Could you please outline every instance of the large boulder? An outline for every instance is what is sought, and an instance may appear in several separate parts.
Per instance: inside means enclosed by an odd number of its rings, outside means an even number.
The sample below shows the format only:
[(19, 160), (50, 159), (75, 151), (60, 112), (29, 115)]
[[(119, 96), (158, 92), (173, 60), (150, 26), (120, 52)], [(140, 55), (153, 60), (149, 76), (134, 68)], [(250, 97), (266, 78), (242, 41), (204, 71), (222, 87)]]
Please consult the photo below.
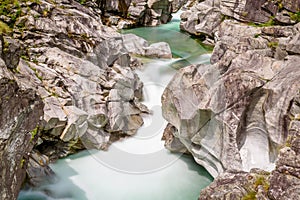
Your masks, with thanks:
[(144, 39), (140, 37), (133, 34), (125, 34), (122, 36), (124, 45), (128, 52), (132, 54), (137, 55), (154, 58), (172, 58), (172, 53), (169, 44), (165, 42), (160, 42), (149, 45), (147, 41)]
[[(274, 2), (268, 1), (242, 1), (234, 2), (218, 0), (208, 0), (197, 4), (182, 14), (181, 28), (193, 35), (200, 35), (205, 41), (215, 45), (211, 58), (211, 65), (192, 65), (179, 70), (166, 88), (162, 97), (163, 115), (169, 123), (164, 134), (165, 146), (172, 151), (187, 152), (192, 154), (196, 162), (205, 167), (217, 179), (207, 188), (202, 191), (199, 199), (296, 199), (299, 195), (298, 154), (299, 126), (298, 119), (299, 107), (298, 100), (300, 84), (299, 57), (299, 25), (296, 10), (290, 8), (291, 1)], [(293, 2), (297, 9), (299, 2)], [(250, 25), (242, 22), (255, 22)]]

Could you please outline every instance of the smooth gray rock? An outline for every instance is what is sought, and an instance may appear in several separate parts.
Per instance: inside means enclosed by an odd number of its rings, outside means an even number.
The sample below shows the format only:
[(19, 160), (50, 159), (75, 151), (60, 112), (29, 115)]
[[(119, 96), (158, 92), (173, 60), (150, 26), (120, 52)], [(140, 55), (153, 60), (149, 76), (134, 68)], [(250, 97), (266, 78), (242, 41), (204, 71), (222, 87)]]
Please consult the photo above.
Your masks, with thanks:
[(169, 44), (165, 42), (160, 42), (149, 45), (147, 41), (144, 39), (140, 37), (133, 34), (126, 34), (122, 36), (125, 48), (127, 49), (129, 53), (142, 56), (154, 58), (172, 58), (172, 53)]
[(276, 2), (264, 0), (263, 1), (247, 0), (232, 1), (216, 0), (206, 0), (197, 3), (182, 13), (181, 17), (181, 21), (180, 28), (185, 31), (191, 34), (196, 35), (206, 35), (213, 38), (216, 27), (226, 18), (232, 18), (244, 22), (253, 22), (258, 24), (262, 24), (266, 26), (271, 25), (276, 23), (278, 24), (293, 25), (299, 21), (295, 20), (297, 14), (296, 8), (300, 7), (300, 1), (288, 0), (280, 2)]
[[(210, 199), (230, 200), (231, 199), (280, 199), (296, 199), (299, 197), (300, 173), (299, 169), (300, 165), (299, 146), (300, 139), (299, 128), (299, 121), (296, 119), (291, 119), (289, 131), (289, 136), (285, 145), (280, 151), (276, 164), (276, 168), (271, 173), (253, 168), (250, 172), (232, 171), (226, 172), (222, 174), (208, 187), (201, 191), (199, 200)], [(292, 112), (296, 110), (299, 111), (299, 106), (297, 105), (298, 97), (293, 101), (292, 106), (293, 107)]]
[(164, 42), (157, 42), (159, 43), (154, 43), (150, 45), (151, 46), (145, 48), (145, 56), (149, 57), (160, 58), (172, 58), (172, 53), (168, 43)]
[(221, 13), (219, 8), (217, 7), (212, 6), (210, 1), (205, 1), (200, 3), (186, 11), (181, 14), (181, 21), (180, 26), (181, 30), (187, 31), (189, 33), (195, 35), (205, 34), (211, 37), (213, 37), (214, 31), (222, 21), (223, 19), (222, 13)]
[[(285, 143), (286, 137), (284, 131), (287, 126), (283, 123), (289, 111), (289, 106), (299, 87), (299, 62), (299, 56), (289, 56), (287, 49), (288, 43), (297, 50), (297, 42), (288, 42), (294, 39), (298, 30), (297, 26), (278, 27), (253, 27), (231, 20), (225, 20), (215, 29), (214, 36), (216, 43), (211, 59), (211, 65), (199, 65), (186, 67), (180, 70), (169, 84), (162, 97), (163, 115), (171, 125), (175, 127), (174, 135), (167, 138), (166, 146), (174, 152), (171, 141), (180, 141), (192, 154), (197, 162), (202, 165), (215, 177), (226, 170), (247, 171), (257, 167), (270, 171), (274, 166), (279, 147)], [(283, 52), (281, 59), (277, 60), (279, 50)], [(176, 136), (177, 140), (171, 139)], [(257, 146), (253, 149), (253, 145)]]
[(126, 34), (122, 35), (122, 36), (125, 48), (129, 51), (128, 52), (139, 55), (145, 55), (145, 47), (147, 47), (149, 46), (148, 41), (147, 41), (144, 39), (133, 34)]

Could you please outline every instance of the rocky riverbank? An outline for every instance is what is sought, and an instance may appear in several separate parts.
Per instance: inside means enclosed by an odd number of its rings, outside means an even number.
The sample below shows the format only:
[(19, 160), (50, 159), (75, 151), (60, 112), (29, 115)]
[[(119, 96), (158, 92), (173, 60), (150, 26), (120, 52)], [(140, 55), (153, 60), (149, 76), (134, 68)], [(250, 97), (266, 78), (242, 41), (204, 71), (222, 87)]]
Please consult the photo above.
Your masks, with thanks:
[[(129, 55), (134, 54), (152, 57), (172, 57), (169, 46), (165, 43), (159, 43), (150, 45), (144, 40), (137, 37), (123, 36), (111, 28), (102, 24), (101, 10), (98, 4), (93, 1), (78, 2), (71, 0), (23, 0), (21, 1), (4, 1), (0, 8), (1, 54), (1, 128), (0, 142), (1, 150), (0, 159), (3, 161), (1, 165), (1, 199), (16, 199), (27, 172), (27, 183), (34, 186), (39, 185), (43, 180), (43, 176), (52, 176), (52, 171), (48, 166), (49, 162), (77, 152), (82, 149), (91, 148), (106, 150), (111, 143), (121, 138), (135, 134), (137, 129), (144, 123), (140, 113), (149, 113), (148, 109), (139, 102), (142, 97), (142, 90), (143, 84), (133, 70), (141, 64)], [(139, 46), (135, 49), (131, 49), (128, 39)]]
[[(141, 114), (150, 112), (141, 102), (143, 84), (133, 70), (141, 64), (129, 55), (132, 54), (153, 57), (172, 58), (169, 46), (165, 43), (149, 44), (144, 40), (133, 35), (123, 36), (107, 25), (122, 28), (144, 25), (155, 26), (169, 21), (171, 12), (178, 10), (186, 1), (144, 0), (139, 1), (123, 0), (114, 1), (34, 0), (10, 1), (4, 0), (0, 8), (0, 30), (1, 34), (0, 57), (1, 106), (0, 133), (1, 184), (1, 199), (16, 199), (26, 175), (28, 184), (37, 185), (41, 182), (43, 176), (52, 176), (52, 171), (47, 166), (49, 162), (86, 148), (107, 149), (111, 143), (123, 137), (132, 136), (143, 123)], [(299, 66), (300, 60), (300, 27), (299, 2), (291, 0), (277, 1), (257, 1), (251, 0), (237, 1), (207, 0), (199, 3), (188, 0), (189, 5), (195, 5), (182, 14), (181, 29), (201, 38), (205, 44), (215, 45), (210, 65), (194, 65), (180, 69), (166, 89), (162, 97), (163, 114), (169, 123), (164, 134), (166, 145), (171, 151), (188, 152), (216, 178), (213, 184), (201, 192), (200, 199), (296, 199), (299, 195), (300, 176), (299, 171), (299, 125), (300, 104), (299, 100), (300, 76)]]
[(166, 147), (173, 151), (189, 151), (198, 163), (206, 168), (213, 176), (218, 177), (213, 184), (201, 192), (200, 199), (294, 199), (299, 196), (297, 189), (300, 183), (299, 168), (299, 142), (299, 104), (300, 72), (299, 68), (300, 58), (299, 46), (300, 22), (298, 9), (300, 2), (288, 1), (242, 1), (234, 2), (209, 0), (197, 4), (182, 14), (181, 29), (201, 37), (206, 43), (215, 45), (210, 65), (203, 65), (189, 66), (180, 70), (167, 87), (162, 97), (163, 113), (169, 124), (165, 131)]

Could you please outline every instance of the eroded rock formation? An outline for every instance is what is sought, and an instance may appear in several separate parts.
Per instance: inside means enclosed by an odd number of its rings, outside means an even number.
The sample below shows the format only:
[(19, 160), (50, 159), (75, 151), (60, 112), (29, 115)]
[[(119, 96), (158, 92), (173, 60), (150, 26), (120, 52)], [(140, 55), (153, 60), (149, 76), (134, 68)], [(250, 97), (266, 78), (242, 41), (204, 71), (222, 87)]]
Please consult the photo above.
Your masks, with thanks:
[[(300, 87), (299, 54), (299, 39), (300, 25), (297, 12), (288, 7), (292, 1), (274, 2), (261, 2), (248, 1), (231, 3), (227, 1), (212, 1), (208, 0), (197, 4), (189, 10), (182, 14), (181, 28), (192, 34), (203, 36), (205, 42), (215, 45), (211, 58), (211, 64), (189, 66), (179, 70), (167, 87), (162, 97), (163, 113), (169, 124), (165, 131), (166, 147), (173, 151), (183, 151), (188, 150), (199, 164), (204, 166), (213, 176), (218, 177), (213, 184), (201, 193), (200, 199), (240, 199), (244, 198), (271, 199), (293, 199), (299, 196), (299, 192), (293, 192), (299, 187), (300, 179), (296, 172), (299, 166), (295, 163), (299, 158), (297, 153), (299, 136), (298, 118), (299, 106), (297, 102)], [(289, 9), (288, 21), (283, 22), (278, 16)], [(279, 9), (270, 14), (270, 3)], [(243, 11), (249, 11), (249, 15), (242, 16)], [(249, 21), (257, 23), (257, 25), (244, 23)], [(261, 169), (270, 171), (274, 168), (270, 175)], [(285, 190), (291, 191), (288, 193), (280, 193)], [(299, 2), (294, 2), (296, 8)], [(289, 141), (296, 141), (292, 145)]]
[[(300, 157), (299, 150), (299, 142), (300, 138), (299, 125), (299, 121), (295, 120), (290, 121), (289, 137), (285, 146), (280, 152), (276, 165), (276, 169), (270, 173), (268, 172), (257, 169), (252, 169), (249, 173), (236, 171), (226, 172), (220, 176), (207, 188), (201, 192), (199, 200), (216, 199), (216, 200), (245, 199), (298, 199), (300, 195), (299, 191), (300, 183), (299, 169), (300, 167), (299, 161)], [(298, 105), (296, 109), (300, 109)]]
[[(277, 154), (276, 149), (285, 142), (287, 135), (286, 131), (290, 103), (297, 94), (299, 89), (299, 56), (289, 56), (286, 47), (289, 43), (287, 39), (281, 44), (282, 38), (273, 38), (264, 33), (280, 29), (279, 27), (258, 28), (245, 26), (239, 23), (225, 20), (218, 28), (218, 41), (211, 58), (212, 66), (202, 65), (192, 66), (181, 69), (173, 79), (166, 89), (162, 98), (164, 117), (178, 130), (176, 134), (192, 153), (197, 161), (204, 166), (215, 176), (227, 169), (234, 170), (249, 170), (254, 167), (268, 168), (270, 163), (274, 163)], [(295, 32), (300, 31), (296, 27), (287, 27), (285, 34), (292, 37), (288, 40), (293, 40)], [(283, 60), (274, 59), (279, 51), (285, 55)], [(279, 43), (275, 47), (269, 44), (278, 39)], [(254, 144), (256, 148), (250, 148)]]
[[(138, 101), (142, 98), (142, 84), (132, 67), (139, 62), (130, 57), (131, 52), (126, 48), (124, 38), (114, 30), (102, 24), (100, 10), (97, 4), (92, 1), (87, 1), (88, 7), (72, 0), (48, 0), (30, 1), (24, 0), (16, 4), (5, 2), (7, 13), (1, 13), (1, 32), (1, 75), (1, 116), (2, 120), (1, 135), (1, 199), (16, 199), (27, 170), (28, 183), (34, 186), (39, 185), (42, 181), (41, 176), (51, 176), (52, 172), (47, 166), (49, 162), (86, 148), (107, 149), (110, 143), (122, 137), (133, 135), (144, 122), (140, 114), (149, 112), (147, 108)], [(170, 57), (169, 46), (157, 43), (153, 45), (163, 45), (167, 51), (153, 51), (152, 45), (145, 46), (145, 55), (154, 56)], [(41, 119), (43, 127), (39, 125)], [(30, 134), (31, 129), (35, 131)], [(40, 130), (34, 128), (38, 126)]]

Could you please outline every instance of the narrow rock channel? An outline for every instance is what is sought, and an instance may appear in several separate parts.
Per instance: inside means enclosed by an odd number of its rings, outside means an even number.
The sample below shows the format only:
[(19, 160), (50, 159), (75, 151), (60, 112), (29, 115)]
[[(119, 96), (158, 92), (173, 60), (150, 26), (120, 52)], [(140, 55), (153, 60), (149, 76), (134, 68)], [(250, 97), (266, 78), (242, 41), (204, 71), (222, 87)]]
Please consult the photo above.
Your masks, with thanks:
[[(143, 92), (143, 99), (142, 103), (148, 107), (151, 111), (151, 115), (147, 114), (143, 115), (144, 124), (137, 132), (134, 136), (122, 140), (114, 143), (105, 151), (90, 150), (79, 153), (57, 161), (57, 163), (50, 165), (58, 177), (58, 182), (43, 185), (36, 190), (24, 190), (20, 193), (19, 200), (46, 199), (96, 200), (101, 199), (119, 200), (152, 199), (162, 200), (171, 199), (175, 200), (190, 199), (197, 199), (200, 190), (205, 187), (212, 181), (212, 177), (207, 173), (205, 169), (195, 163), (191, 156), (180, 153), (170, 153), (164, 146), (164, 142), (161, 140), (162, 134), (167, 123), (162, 117), (161, 108), (161, 96), (165, 88), (175, 74), (177, 69), (193, 63), (208, 63), (210, 58), (209, 54), (205, 54), (207, 51), (188, 35), (179, 32), (179, 15), (177, 14), (169, 24), (158, 26), (160, 27), (150, 27), (131, 29), (122, 32), (124, 34), (133, 33), (143, 37), (151, 43), (166, 42), (170, 45), (172, 52), (174, 58), (157, 59), (147, 58), (140, 58), (144, 65), (136, 71), (140, 79), (144, 83)], [(133, 43), (132, 37), (130, 37), (129, 43)], [(47, 192), (52, 195), (47, 197)]]

